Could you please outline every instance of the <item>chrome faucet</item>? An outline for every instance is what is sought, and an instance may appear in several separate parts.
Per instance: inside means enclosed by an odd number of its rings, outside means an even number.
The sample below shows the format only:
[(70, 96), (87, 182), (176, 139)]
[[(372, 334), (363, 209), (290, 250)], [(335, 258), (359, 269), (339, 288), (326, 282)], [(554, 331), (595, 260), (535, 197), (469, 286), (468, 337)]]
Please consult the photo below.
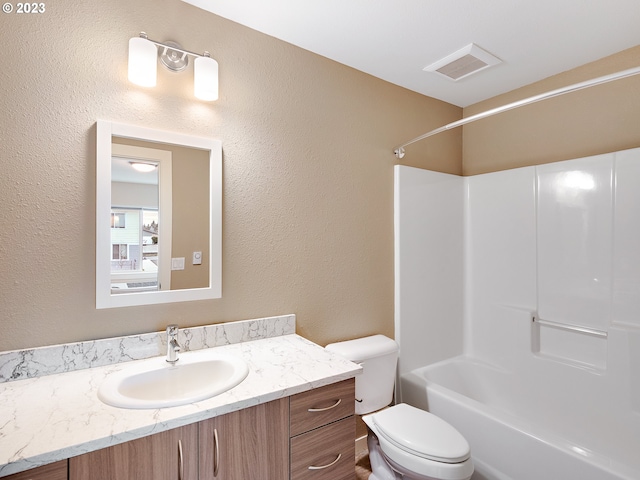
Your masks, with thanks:
[(172, 324), (167, 326), (166, 332), (167, 334), (167, 356), (166, 361), (173, 364), (179, 360), (178, 355), (179, 350), (180, 352), (180, 346), (177, 341), (178, 330), (179, 328), (177, 324)]

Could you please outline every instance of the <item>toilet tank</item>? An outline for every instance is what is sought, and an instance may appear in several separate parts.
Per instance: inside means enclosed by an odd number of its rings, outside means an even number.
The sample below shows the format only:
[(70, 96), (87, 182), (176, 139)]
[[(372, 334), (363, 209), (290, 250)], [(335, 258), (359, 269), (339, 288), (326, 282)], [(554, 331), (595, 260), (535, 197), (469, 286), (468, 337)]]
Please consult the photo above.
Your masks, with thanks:
[(374, 335), (367, 337), (329, 344), (324, 348), (364, 367), (362, 373), (355, 378), (355, 394), (356, 400), (355, 413), (361, 415), (373, 412), (391, 404), (393, 397), (398, 351), (398, 345), (394, 340), (382, 335)]

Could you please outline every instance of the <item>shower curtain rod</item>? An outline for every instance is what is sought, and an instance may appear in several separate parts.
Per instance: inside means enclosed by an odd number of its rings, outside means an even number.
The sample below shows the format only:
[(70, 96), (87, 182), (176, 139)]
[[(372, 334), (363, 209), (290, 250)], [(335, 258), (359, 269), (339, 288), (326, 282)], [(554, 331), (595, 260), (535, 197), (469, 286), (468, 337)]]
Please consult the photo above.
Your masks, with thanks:
[(404, 147), (419, 141), (454, 128), (461, 126), (510, 110), (569, 93), (583, 89), (640, 74), (640, 67), (633, 68), (564, 87), (541, 94), (530, 97), (482, 112), (448, 124), (417, 137), (395, 148), (394, 153), (397, 158), (403, 158), (405, 154)]

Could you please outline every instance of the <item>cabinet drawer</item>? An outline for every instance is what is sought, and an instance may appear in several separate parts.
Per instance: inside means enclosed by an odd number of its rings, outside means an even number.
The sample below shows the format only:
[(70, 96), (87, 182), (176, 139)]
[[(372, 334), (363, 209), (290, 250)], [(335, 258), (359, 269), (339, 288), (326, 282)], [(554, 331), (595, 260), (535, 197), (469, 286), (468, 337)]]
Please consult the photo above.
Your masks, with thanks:
[(61, 461), (35, 468), (6, 477), (6, 480), (67, 480), (68, 461), (66, 460)]
[(354, 414), (355, 406), (355, 383), (353, 379), (343, 381), (298, 394), (290, 397), (290, 433), (292, 437)]
[(294, 437), (290, 439), (291, 480), (353, 480), (355, 464), (355, 417), (351, 416), (339, 421)]

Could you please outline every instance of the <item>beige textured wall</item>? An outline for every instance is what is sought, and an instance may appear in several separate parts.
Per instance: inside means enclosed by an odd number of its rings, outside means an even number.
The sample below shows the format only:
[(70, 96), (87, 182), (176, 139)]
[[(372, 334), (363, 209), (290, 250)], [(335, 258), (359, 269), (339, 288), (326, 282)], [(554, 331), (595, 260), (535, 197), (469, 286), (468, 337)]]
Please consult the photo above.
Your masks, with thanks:
[[(481, 120), (463, 127), (463, 175), (471, 175), (531, 165), (541, 164), (621, 150), (640, 146), (640, 75), (547, 100)], [(474, 105), (463, 109), (465, 117), (493, 108), (569, 85), (639, 66), (640, 46), (633, 48)]]
[[(184, 148), (175, 148), (173, 159), (173, 190), (172, 257), (185, 257), (185, 269), (171, 272), (171, 290), (209, 287), (209, 271), (207, 267), (210, 261), (209, 243), (210, 213), (208, 206), (210, 197), (209, 178), (209, 157), (208, 152)], [(193, 265), (192, 258), (193, 251), (200, 251), (202, 255), (202, 265)]]
[[(412, 93), (174, 0), (59, 1), (48, 3), (45, 15), (2, 15), (3, 66), (0, 70), (0, 157), (3, 169), (0, 178), (0, 325), (0, 350), (13, 349), (160, 330), (173, 321), (186, 326), (296, 312), (299, 333), (321, 344), (373, 333), (393, 334), (393, 147), (417, 135), (461, 117), (461, 109)], [(217, 300), (102, 310), (95, 310), (95, 119), (132, 123), (221, 139), (224, 157), (223, 244), (223, 298)], [(157, 40), (173, 40), (194, 51), (210, 50), (220, 65), (220, 100), (212, 104), (192, 98), (192, 70), (176, 76), (159, 67), (158, 87), (149, 91), (134, 86), (126, 80), (127, 41), (142, 30)], [(456, 133), (415, 148), (405, 158), (414, 165), (450, 173), (461, 173), (461, 133)]]

